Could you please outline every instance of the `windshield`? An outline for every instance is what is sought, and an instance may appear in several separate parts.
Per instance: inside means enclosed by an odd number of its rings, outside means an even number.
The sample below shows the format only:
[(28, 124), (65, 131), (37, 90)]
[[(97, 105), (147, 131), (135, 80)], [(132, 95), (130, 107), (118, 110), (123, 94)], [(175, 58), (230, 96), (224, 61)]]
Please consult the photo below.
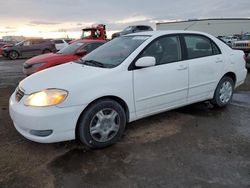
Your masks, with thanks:
[(146, 40), (151, 36), (140, 35), (140, 36), (136, 35), (133, 36), (125, 36), (114, 39), (111, 41), (103, 45), (87, 55), (82, 59), (82, 63), (90, 65), (97, 66), (97, 62), (99, 64), (98, 65), (106, 68), (110, 68), (115, 67), (122, 63), (128, 56)]
[(127, 34), (132, 33), (133, 27), (134, 26), (130, 26), (126, 28), (121, 32), (122, 35), (126, 35)]
[(17, 46), (24, 45), (22, 44), (26, 41), (22, 41), (17, 43), (14, 45)]
[(83, 30), (81, 38), (82, 38), (82, 39), (91, 37), (91, 30)]
[(250, 35), (243, 35), (242, 38), (242, 40), (250, 40)]
[(78, 42), (74, 43), (64, 48), (57, 52), (59, 54), (72, 54), (78, 49), (84, 45), (84, 43), (82, 42)]
[(123, 31), (126, 31), (124, 32), (132, 30), (132, 26), (130, 26), (126, 27)]

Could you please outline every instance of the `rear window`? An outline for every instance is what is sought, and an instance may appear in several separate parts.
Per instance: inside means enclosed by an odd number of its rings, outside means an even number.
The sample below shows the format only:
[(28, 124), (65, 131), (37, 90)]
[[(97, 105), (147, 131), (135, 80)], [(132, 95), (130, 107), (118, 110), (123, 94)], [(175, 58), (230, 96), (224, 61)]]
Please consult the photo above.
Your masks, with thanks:
[(36, 40), (32, 40), (32, 44), (40, 44), (46, 42), (46, 41), (42, 39), (38, 39)]
[(152, 30), (151, 27), (147, 26), (137, 26), (137, 29), (140, 30)]

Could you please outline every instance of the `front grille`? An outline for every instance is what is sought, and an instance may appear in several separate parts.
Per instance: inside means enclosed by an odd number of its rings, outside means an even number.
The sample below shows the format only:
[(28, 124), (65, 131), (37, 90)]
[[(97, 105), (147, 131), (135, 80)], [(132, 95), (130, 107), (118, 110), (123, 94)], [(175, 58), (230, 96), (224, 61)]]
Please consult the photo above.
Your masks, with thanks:
[(19, 102), (22, 98), (24, 95), (24, 93), (19, 87), (18, 90), (17, 90), (15, 95), (16, 101), (18, 101)]
[(248, 45), (248, 43), (235, 43), (234, 46), (239, 47), (247, 47)]

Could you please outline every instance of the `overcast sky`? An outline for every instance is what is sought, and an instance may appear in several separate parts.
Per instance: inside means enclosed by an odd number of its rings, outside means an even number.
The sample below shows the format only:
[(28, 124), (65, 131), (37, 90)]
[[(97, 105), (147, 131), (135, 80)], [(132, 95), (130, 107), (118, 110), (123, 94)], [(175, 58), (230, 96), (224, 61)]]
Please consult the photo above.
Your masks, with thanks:
[(107, 30), (114, 31), (120, 30), (129, 25), (138, 24), (147, 24), (155, 27), (155, 22), (173, 20), (184, 20), (198, 18), (215, 18), (250, 17), (250, 0), (165, 0), (125, 0), (121, 1), (117, 0), (97, 0), (93, 1), (81, 0), (6, 0), (1, 2), (0, 9), (0, 36), (6, 34), (18, 33), (23, 34), (27, 33), (32, 34), (32, 30), (36, 35), (43, 32), (78, 32), (84, 27), (89, 25), (102, 23), (107, 25)]

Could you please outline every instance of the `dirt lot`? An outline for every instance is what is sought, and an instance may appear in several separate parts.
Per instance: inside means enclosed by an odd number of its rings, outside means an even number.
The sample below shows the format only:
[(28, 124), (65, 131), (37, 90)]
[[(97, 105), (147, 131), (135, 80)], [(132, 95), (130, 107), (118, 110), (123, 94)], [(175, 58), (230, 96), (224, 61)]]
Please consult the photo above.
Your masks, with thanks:
[(0, 187), (122, 187), (192, 187), (196, 188), (207, 187), (222, 187), (229, 188), (250, 187), (250, 128), (249, 124), (250, 116), (250, 74), (248, 74), (246, 83), (237, 90), (231, 103), (226, 109), (213, 109), (202, 103), (193, 105), (151, 117), (129, 124), (122, 140), (114, 146), (101, 150), (90, 150), (80, 145), (77, 141), (73, 141), (54, 144), (40, 144), (29, 141), (21, 136), (14, 128), (8, 113), (8, 99), (18, 83), (24, 77), (21, 72), (23, 60), (11, 61), (0, 59)]

